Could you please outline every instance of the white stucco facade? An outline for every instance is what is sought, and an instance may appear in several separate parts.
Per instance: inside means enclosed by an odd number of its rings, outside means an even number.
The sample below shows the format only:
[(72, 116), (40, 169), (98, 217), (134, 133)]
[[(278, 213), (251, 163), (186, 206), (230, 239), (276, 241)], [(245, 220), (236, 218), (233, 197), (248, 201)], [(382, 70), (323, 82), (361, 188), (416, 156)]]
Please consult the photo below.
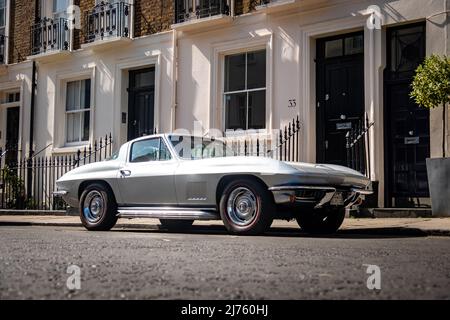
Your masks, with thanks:
[[(386, 65), (386, 27), (422, 21), (426, 21), (426, 54), (449, 54), (449, 20), (448, 15), (449, 1), (425, 1), (421, 0), (397, 1), (381, 1), (298, 1), (293, 4), (289, 0), (283, 9), (282, 1), (276, 10), (261, 10), (255, 13), (238, 17), (233, 21), (205, 31), (200, 27), (193, 31), (186, 32), (179, 35), (179, 69), (177, 127), (190, 127), (193, 121), (200, 121), (208, 128), (224, 129), (224, 110), (222, 94), (223, 80), (223, 56), (236, 52), (261, 48), (267, 48), (267, 73), (266, 126), (268, 130), (279, 129), (298, 115), (302, 124), (301, 160), (309, 162), (316, 162), (316, 86), (315, 61), (316, 39), (334, 35), (360, 31), (364, 31), (365, 97), (365, 110), (371, 122), (375, 123), (370, 136), (371, 180), (380, 181), (379, 204), (383, 204), (385, 164), (384, 155), (383, 73)], [(431, 156), (440, 156), (441, 141), (439, 134), (442, 128), (439, 109), (431, 112)], [(380, 19), (380, 25), (372, 23), (374, 17)], [(289, 106), (292, 100), (297, 101), (295, 109)]]
[[(213, 129), (225, 130), (223, 89), (224, 55), (266, 48), (266, 131), (279, 129), (298, 115), (302, 124), (301, 141), (301, 161), (316, 162), (316, 72), (315, 63), (316, 39), (357, 31), (364, 31), (364, 69), (365, 111), (373, 125), (370, 136), (371, 180), (380, 181), (379, 205), (384, 206), (384, 182), (385, 169), (383, 73), (386, 65), (386, 27), (422, 21), (426, 22), (426, 54), (450, 54), (450, 31), (449, 20), (450, 0), (383, 0), (361, 1), (350, 0), (318, 1), (279, 1), (278, 5), (270, 8), (262, 8), (252, 13), (215, 22), (198, 22), (186, 30), (182, 28), (105, 47), (88, 46), (69, 54), (50, 56), (36, 60), (38, 73), (35, 109), (34, 151), (44, 150), (45, 155), (67, 154), (77, 150), (84, 145), (67, 145), (65, 138), (64, 104), (66, 82), (80, 79), (91, 78), (90, 142), (111, 132), (116, 147), (127, 141), (127, 124), (122, 121), (123, 113), (128, 113), (128, 71), (149, 66), (155, 66), (155, 128), (160, 132), (169, 132), (180, 128), (192, 130), (196, 121), (203, 125), (205, 133)], [(32, 63), (26, 62), (8, 67), (0, 76), (0, 93), (15, 88), (21, 91), (21, 150), (28, 150), (30, 116)], [(439, 109), (431, 112), (431, 156), (440, 156), (441, 122)], [(4, 131), (5, 114), (0, 114)]]

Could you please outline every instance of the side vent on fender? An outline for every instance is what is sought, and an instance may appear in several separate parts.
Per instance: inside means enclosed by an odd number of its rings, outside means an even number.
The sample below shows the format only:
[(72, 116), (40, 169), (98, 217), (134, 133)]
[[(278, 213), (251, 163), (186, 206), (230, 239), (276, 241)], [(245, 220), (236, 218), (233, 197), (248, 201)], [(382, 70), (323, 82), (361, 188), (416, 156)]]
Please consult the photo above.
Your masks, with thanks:
[(207, 199), (207, 187), (206, 182), (189, 182), (187, 185), (187, 200), (190, 201), (206, 201)]

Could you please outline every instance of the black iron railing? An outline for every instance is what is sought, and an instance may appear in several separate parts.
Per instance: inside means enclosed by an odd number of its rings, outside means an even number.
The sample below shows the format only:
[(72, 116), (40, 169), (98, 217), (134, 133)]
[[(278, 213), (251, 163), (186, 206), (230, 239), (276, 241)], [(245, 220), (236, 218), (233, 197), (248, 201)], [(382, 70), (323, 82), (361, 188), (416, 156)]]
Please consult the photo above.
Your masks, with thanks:
[(123, 2), (110, 3), (102, 1), (100, 4), (96, 5), (93, 9), (86, 12), (85, 39), (86, 43), (91, 43), (95, 41), (102, 40), (106, 38), (121, 37), (127, 38), (131, 36), (130, 32), (131, 24), (131, 5), (127, 3)]
[(47, 18), (42, 18), (41, 21), (35, 24), (31, 28), (31, 54), (35, 55), (51, 51), (64, 50), (70, 50), (70, 40), (69, 21), (64, 18), (53, 19)]
[(35, 156), (31, 158), (23, 158), (17, 157), (15, 161), (6, 161), (6, 156), (8, 151), (2, 152), (0, 149), (0, 209), (35, 210), (65, 210), (66, 206), (62, 199), (54, 197), (53, 193), (56, 189), (55, 183), (61, 176), (75, 168), (83, 165), (104, 160), (112, 155), (112, 147), (113, 143), (111, 135), (110, 135), (95, 141), (93, 145), (86, 147), (71, 155), (44, 157), (46, 156)]
[(351, 130), (347, 133), (346, 138), (347, 162), (348, 167), (360, 172), (365, 175), (369, 174), (371, 169), (370, 166), (370, 156), (369, 139), (370, 129), (373, 127), (374, 123), (370, 123), (366, 116), (365, 122), (361, 121)]
[(229, 15), (230, 11), (229, 6), (226, 0), (201, 0), (197, 1), (187, 0), (176, 0), (176, 19), (175, 23), (181, 23), (197, 19), (205, 18), (214, 16), (222, 14)]
[(225, 146), (232, 150), (234, 156), (247, 156), (266, 157), (276, 159), (281, 161), (296, 162), (300, 162), (300, 138), (301, 124), (298, 117), (293, 120), (276, 134), (268, 137), (250, 136), (225, 138)]

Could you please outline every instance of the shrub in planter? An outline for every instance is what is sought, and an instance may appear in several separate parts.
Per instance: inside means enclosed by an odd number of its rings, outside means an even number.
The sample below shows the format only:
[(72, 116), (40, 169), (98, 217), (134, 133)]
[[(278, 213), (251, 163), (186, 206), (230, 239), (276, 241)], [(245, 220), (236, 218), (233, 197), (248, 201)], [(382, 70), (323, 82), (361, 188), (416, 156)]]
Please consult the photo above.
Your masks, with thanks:
[(450, 57), (433, 55), (425, 59), (423, 64), (418, 67), (412, 86), (411, 96), (416, 102), (420, 106), (431, 109), (438, 107), (442, 107), (442, 158), (427, 159), (427, 167), (429, 184), (433, 210), (433, 215), (438, 216), (450, 216), (450, 158), (447, 157), (446, 150), (446, 134), (447, 108), (450, 103)]

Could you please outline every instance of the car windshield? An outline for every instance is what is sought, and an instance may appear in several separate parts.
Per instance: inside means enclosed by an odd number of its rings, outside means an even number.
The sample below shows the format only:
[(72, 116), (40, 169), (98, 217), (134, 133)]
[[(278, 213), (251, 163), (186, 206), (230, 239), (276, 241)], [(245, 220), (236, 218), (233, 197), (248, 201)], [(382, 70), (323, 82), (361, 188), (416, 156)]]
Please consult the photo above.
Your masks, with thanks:
[(187, 136), (171, 135), (169, 139), (180, 158), (190, 160), (195, 160), (213, 158), (219, 158), (227, 156), (233, 156), (234, 152), (229, 148), (222, 141), (209, 138), (196, 137), (192, 136)]
[(112, 156), (106, 158), (105, 161), (110, 161), (117, 160), (119, 156), (119, 151), (115, 152), (111, 155)]

